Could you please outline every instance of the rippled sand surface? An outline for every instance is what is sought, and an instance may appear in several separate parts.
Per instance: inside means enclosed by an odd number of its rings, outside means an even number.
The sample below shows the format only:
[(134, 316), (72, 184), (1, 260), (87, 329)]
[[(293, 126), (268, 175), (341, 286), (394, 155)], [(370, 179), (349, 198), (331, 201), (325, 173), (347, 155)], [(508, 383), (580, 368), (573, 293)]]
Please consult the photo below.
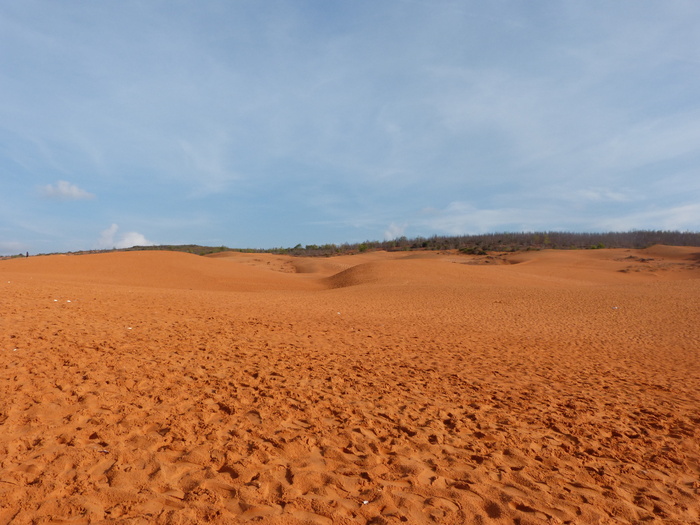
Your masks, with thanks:
[(441, 524), (677, 524), (700, 523), (700, 248), (655, 247), (644, 250), (547, 251), (477, 257), (448, 253), (379, 253), (312, 259), (228, 252), (213, 258), (170, 252), (133, 252), (0, 260), (0, 524), (108, 523)]

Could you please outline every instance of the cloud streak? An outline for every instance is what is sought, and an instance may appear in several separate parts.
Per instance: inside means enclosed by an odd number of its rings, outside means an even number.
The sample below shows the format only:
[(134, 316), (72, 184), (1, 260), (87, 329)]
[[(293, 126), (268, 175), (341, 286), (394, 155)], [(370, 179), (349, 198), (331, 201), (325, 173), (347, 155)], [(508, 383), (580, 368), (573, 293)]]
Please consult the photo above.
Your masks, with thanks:
[[(700, 132), (699, 4), (679, 0), (656, 5), (620, 2), (555, 3), (534, 7), (510, 0), (495, 3), (423, 2), (274, 3), (272, 8), (255, 3), (213, 0), (200, 7), (126, 1), (117, 3), (31, 0), (0, 5), (0, 169), (13, 212), (2, 216), (22, 236), (21, 222), (33, 221), (39, 231), (68, 232), (15, 240), (37, 246), (75, 248), (95, 240), (90, 224), (132, 224), (159, 239), (258, 247), (366, 240), (399, 233), (409, 236), (462, 231), (470, 227), (502, 230), (521, 226), (566, 224), (579, 230), (633, 222), (652, 209), (682, 209), (700, 200), (697, 137)], [(34, 187), (49, 200), (81, 200), (98, 194), (100, 206), (64, 206), (60, 216), (28, 198)], [(672, 213), (658, 220), (698, 229), (686, 215)], [(183, 222), (183, 214), (207, 220)], [(430, 220), (423, 209), (440, 210)]]
[(89, 200), (95, 198), (95, 195), (77, 186), (66, 181), (61, 180), (54, 184), (45, 185), (40, 188), (40, 192), (41, 196), (47, 199), (65, 201)]

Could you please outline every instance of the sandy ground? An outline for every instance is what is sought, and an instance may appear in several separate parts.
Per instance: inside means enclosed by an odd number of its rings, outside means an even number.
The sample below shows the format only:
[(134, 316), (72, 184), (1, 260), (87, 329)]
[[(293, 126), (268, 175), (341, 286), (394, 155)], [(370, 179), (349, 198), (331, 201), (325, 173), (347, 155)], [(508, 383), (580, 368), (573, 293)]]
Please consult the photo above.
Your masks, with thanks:
[(375, 524), (700, 523), (700, 248), (658, 247), (642, 250), (546, 251), (483, 257), (444, 253), (371, 253), (333, 258), (299, 259), (269, 255), (229, 253), (207, 258), (181, 253), (142, 252), (36, 257), (0, 261), (0, 523), (168, 523)]

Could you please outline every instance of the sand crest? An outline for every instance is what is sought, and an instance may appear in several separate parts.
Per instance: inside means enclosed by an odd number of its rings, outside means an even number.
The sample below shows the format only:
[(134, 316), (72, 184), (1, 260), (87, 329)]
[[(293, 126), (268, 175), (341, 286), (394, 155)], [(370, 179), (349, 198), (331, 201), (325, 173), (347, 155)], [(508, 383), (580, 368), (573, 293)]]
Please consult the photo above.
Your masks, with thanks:
[(313, 259), (228, 252), (210, 258), (162, 251), (38, 257), (0, 261), (0, 523), (172, 523), (375, 524), (700, 523), (700, 248), (656, 247), (645, 250), (548, 251), (482, 256), (441, 253), (376, 253)]

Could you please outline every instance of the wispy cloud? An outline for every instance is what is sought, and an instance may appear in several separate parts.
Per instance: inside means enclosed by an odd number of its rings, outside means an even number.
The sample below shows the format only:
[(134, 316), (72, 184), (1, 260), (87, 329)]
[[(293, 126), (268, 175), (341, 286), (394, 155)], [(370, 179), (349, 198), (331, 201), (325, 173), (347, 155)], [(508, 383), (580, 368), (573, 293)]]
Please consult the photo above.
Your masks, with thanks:
[[(148, 224), (150, 237), (258, 246), (361, 240), (386, 236), (531, 228), (596, 228), (606, 220), (635, 227), (651, 209), (681, 209), (700, 199), (697, 138), (700, 133), (699, 3), (690, 1), (647, 3), (557, 2), (535, 7), (512, 0), (476, 3), (413, 0), (382, 2), (276, 2), (273, 10), (256, 3), (213, 0), (202, 5), (125, 2), (30, 1), (0, 3), (0, 164), (4, 184), (0, 216), (17, 230), (22, 213), (58, 244), (95, 241), (91, 223)], [(50, 216), (28, 197), (34, 187), (47, 199), (76, 200), (99, 196), (100, 206), (62, 206), (62, 217)], [(655, 215), (660, 222), (686, 227), (693, 214)], [(182, 225), (183, 210), (191, 217), (207, 215), (213, 220)]]
[(536, 209), (536, 207), (503, 207), (493, 208), (477, 207), (467, 202), (455, 201), (442, 209), (425, 209), (415, 222), (418, 229), (429, 232), (437, 232), (450, 235), (471, 234), (477, 234), (498, 231), (530, 231), (542, 229), (555, 229), (551, 225), (556, 214), (548, 210)]
[(87, 200), (94, 199), (95, 195), (77, 186), (66, 181), (59, 181), (56, 183), (43, 186), (39, 189), (41, 196), (47, 199), (66, 201)]
[(596, 226), (596, 230), (609, 231), (625, 231), (635, 229), (649, 229), (697, 231), (700, 220), (700, 204), (693, 203), (677, 206), (665, 207), (651, 206), (641, 211), (634, 211), (617, 217), (613, 216), (599, 220)]
[(622, 190), (612, 190), (608, 188), (592, 187), (588, 188), (584, 188), (577, 191), (571, 196), (573, 200), (599, 202), (629, 202), (635, 200), (635, 192)]

